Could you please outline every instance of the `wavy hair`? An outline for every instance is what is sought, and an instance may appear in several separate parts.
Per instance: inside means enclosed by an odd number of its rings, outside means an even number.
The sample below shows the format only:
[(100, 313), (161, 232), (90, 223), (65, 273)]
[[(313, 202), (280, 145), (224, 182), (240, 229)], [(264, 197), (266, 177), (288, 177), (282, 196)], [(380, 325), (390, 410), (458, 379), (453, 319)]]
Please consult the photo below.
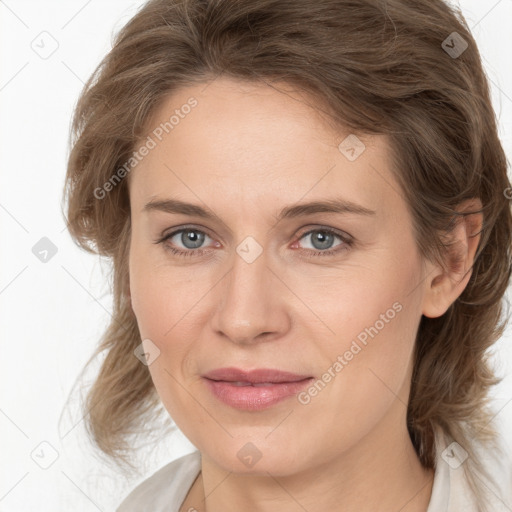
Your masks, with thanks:
[(474, 443), (495, 443), (496, 433), (492, 427), (488, 390), (500, 380), (491, 369), (488, 350), (504, 332), (503, 299), (510, 277), (512, 217), (508, 196), (507, 161), (497, 133), (497, 123), (478, 49), (461, 11), (440, 0), (161, 0), (149, 0), (116, 35), (111, 49), (85, 84), (74, 113), (64, 194), (69, 231), (76, 244), (85, 250), (106, 257), (111, 263), (113, 309), (111, 322), (85, 368), (100, 355), (105, 356), (83, 405), (88, 433), (104, 454), (129, 466), (130, 437), (150, 428), (156, 418), (159, 401), (148, 370), (133, 354), (141, 339), (129, 298), (128, 251), (130, 236), (130, 210), (127, 179), (123, 179), (100, 200), (97, 191), (128, 161), (146, 131), (148, 119), (169, 94), (188, 85), (207, 82), (220, 75), (259, 83), (286, 82), (308, 93), (334, 126), (349, 128), (353, 134), (386, 134), (390, 140), (396, 177), (412, 217), (416, 242), (423, 257), (450, 268), (450, 246), (444, 241), (459, 216), (476, 212), (457, 213), (456, 206), (466, 199), (481, 198), (483, 225), (470, 281), (456, 302), (439, 318), (422, 317), (417, 332), (407, 423), (411, 439), (423, 467), (435, 468), (437, 427), (457, 442), (470, 454), (464, 469), (478, 499), (483, 499), (475, 473), (485, 473), (473, 448)]

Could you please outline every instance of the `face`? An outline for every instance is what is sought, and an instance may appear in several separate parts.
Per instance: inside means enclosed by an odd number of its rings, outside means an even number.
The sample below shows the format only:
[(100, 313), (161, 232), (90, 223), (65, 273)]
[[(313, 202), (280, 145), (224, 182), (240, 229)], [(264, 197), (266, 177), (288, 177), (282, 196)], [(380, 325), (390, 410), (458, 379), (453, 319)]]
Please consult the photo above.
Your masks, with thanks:
[[(132, 227), (129, 264), (131, 302), (146, 349), (155, 358), (148, 368), (160, 398), (178, 427), (203, 454), (228, 471), (281, 475), (318, 465), (349, 452), (368, 434), (405, 421), (415, 335), (423, 310), (425, 269), (413, 238), (412, 221), (390, 167), (390, 150), (385, 136), (359, 137), (365, 149), (346, 131), (332, 129), (311, 106), (312, 100), (288, 88), (286, 94), (265, 85), (242, 83), (223, 78), (210, 83), (184, 88), (170, 96), (154, 115), (144, 143), (150, 148), (129, 176)], [(210, 372), (228, 368), (249, 372), (241, 375), (230, 371)], [(322, 206), (298, 207), (310, 203), (327, 203)]]

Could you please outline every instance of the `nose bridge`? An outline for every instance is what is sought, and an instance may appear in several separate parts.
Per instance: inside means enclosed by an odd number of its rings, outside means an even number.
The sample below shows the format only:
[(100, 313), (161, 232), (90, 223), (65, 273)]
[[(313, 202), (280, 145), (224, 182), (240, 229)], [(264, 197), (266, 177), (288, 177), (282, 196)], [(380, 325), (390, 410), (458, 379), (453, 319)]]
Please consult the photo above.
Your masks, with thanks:
[(267, 254), (255, 240), (248, 237), (237, 246), (236, 251), (233, 255), (231, 269), (226, 275), (219, 289), (221, 296), (217, 304), (213, 319), (213, 326), (216, 331), (222, 333), (233, 341), (238, 342), (250, 342), (261, 334), (277, 332), (285, 326), (283, 322), (285, 313), (278, 303), (280, 291), (269, 265)]

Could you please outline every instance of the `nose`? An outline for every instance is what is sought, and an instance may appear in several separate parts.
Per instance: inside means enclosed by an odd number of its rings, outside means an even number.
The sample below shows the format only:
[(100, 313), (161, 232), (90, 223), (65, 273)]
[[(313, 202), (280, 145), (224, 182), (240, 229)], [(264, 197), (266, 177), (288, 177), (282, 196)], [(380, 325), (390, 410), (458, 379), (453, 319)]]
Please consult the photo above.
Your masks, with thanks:
[(287, 289), (268, 265), (268, 259), (264, 250), (260, 256), (250, 263), (235, 252), (233, 256), (233, 264), (215, 288), (215, 294), (214, 298), (215, 310), (211, 318), (211, 325), (216, 334), (223, 336), (237, 344), (251, 344), (263, 341), (270, 341), (280, 337), (289, 329), (290, 321), (286, 303)]

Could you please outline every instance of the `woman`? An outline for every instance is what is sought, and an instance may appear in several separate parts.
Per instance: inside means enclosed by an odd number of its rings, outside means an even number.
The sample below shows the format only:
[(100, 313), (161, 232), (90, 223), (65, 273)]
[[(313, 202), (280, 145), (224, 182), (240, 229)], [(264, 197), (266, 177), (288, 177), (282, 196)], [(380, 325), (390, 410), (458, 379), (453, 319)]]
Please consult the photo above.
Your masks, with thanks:
[(86, 404), (89, 433), (104, 453), (129, 464), (129, 438), (149, 425), (159, 403), (198, 450), (165, 466), (128, 495), (117, 511), (366, 510), (417, 512), (496, 510), (511, 505), (511, 461), (492, 426), (487, 391), (497, 380), (487, 363), (486, 351), (503, 333), (502, 298), (510, 278), (511, 217), (505, 159), (478, 50), (461, 14), (439, 0), (406, 1), (296, 0), (150, 0), (120, 32), (111, 51), (87, 83), (76, 109), (66, 186), (70, 234), (85, 249), (109, 257), (113, 262), (114, 314), (97, 352), (107, 352)]

